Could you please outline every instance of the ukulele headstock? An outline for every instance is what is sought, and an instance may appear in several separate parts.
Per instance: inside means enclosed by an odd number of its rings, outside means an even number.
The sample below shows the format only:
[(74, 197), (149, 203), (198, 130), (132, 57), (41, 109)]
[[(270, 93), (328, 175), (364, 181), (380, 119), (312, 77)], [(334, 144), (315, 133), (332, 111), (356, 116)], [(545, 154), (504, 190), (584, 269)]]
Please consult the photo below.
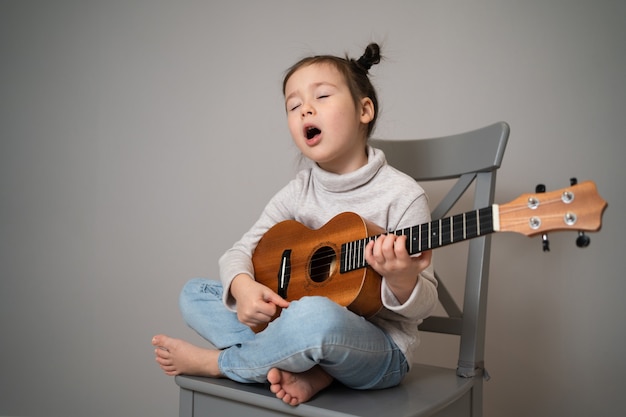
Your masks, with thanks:
[(578, 184), (575, 178), (572, 177), (570, 187), (550, 192), (545, 192), (545, 187), (538, 185), (535, 194), (524, 194), (510, 202), (499, 206), (499, 230), (519, 233), (529, 236), (542, 235), (544, 251), (550, 250), (547, 236), (547, 232), (567, 230), (578, 231), (577, 246), (584, 247), (590, 243), (584, 232), (598, 231), (601, 227), (602, 215), (607, 206), (607, 202), (598, 194), (596, 186), (592, 181), (586, 181)]

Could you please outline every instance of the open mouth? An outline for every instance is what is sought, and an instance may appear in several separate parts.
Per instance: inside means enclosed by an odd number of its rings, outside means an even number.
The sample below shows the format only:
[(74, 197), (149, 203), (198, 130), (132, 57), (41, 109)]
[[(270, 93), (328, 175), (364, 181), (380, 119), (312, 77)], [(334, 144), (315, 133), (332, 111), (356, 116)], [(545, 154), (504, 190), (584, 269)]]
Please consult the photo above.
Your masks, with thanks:
[(313, 139), (313, 138), (321, 133), (321, 130), (315, 127), (311, 126), (312, 127), (307, 127), (305, 130), (305, 135), (308, 140)]

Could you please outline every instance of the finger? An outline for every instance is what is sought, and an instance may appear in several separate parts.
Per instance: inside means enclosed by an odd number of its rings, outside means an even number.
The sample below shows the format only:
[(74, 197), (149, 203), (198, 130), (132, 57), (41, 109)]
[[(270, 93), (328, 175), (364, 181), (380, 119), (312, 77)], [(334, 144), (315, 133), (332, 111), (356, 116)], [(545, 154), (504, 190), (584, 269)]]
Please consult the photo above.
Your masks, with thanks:
[(372, 265), (376, 262), (375, 261), (373, 253), (373, 249), (375, 244), (375, 240), (370, 240), (367, 244), (364, 250), (364, 256), (366, 261), (368, 265)]
[(285, 308), (289, 306), (289, 301), (286, 300), (273, 291), (268, 291), (265, 296), (264, 299), (266, 302), (271, 303), (279, 307)]
[(398, 236), (395, 240), (394, 244), (394, 248), (395, 256), (399, 258), (407, 258), (408, 256), (408, 252), (406, 248), (407, 237), (403, 235), (404, 236)]
[(418, 264), (420, 271), (422, 271), (425, 269), (431, 264), (432, 260), (432, 250), (428, 250), (421, 253), (419, 257), (415, 258)]
[(261, 322), (268, 322), (275, 313), (277, 307), (273, 302), (267, 301), (264, 299), (262, 303), (260, 303), (256, 306), (256, 310), (254, 315), (254, 319), (258, 320)]
[(392, 260), (396, 257), (395, 250), (395, 244), (397, 240), (397, 236), (392, 234), (385, 236), (381, 243), (381, 252), (383, 257), (386, 262)]
[(386, 235), (381, 235), (376, 238), (376, 240), (372, 242), (372, 248), (371, 253), (373, 260), (377, 263), (381, 263), (385, 260), (383, 252), (383, 247), (385, 243), (386, 239)]
[(259, 314), (257, 315), (248, 317), (244, 319), (240, 319), (240, 323), (241, 322), (249, 327), (255, 327), (260, 326), (267, 323), (271, 320), (271, 316), (267, 316), (264, 314)]

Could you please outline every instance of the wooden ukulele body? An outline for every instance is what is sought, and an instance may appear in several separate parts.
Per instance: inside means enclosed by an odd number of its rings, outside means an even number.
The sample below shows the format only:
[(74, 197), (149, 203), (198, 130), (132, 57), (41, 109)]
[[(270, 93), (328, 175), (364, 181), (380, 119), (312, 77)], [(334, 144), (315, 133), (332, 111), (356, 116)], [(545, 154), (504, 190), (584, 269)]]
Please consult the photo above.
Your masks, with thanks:
[[(382, 306), (380, 295), (381, 277), (370, 267), (357, 269), (342, 273), (340, 265), (342, 256), (341, 247), (343, 243), (366, 238), (384, 232), (381, 228), (363, 219), (355, 213), (348, 212), (339, 214), (319, 229), (313, 230), (296, 221), (289, 220), (279, 223), (270, 229), (260, 240), (252, 258), (255, 270), (255, 279), (280, 294), (289, 301), (297, 300), (305, 296), (324, 296), (360, 315), (367, 317), (374, 315)], [(280, 283), (283, 279), (288, 281)]]

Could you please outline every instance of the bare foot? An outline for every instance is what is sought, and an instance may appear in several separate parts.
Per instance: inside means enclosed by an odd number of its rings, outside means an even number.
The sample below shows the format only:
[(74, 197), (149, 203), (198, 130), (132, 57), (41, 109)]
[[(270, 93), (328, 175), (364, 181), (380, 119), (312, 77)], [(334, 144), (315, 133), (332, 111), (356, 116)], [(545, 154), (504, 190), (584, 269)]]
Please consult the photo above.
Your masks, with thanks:
[(167, 375), (173, 376), (183, 374), (190, 375), (214, 377), (222, 377), (218, 364), (219, 350), (202, 348), (180, 339), (176, 339), (163, 335), (157, 335), (152, 338), (152, 345), (156, 347), (155, 351), (156, 361)]
[(294, 373), (274, 368), (269, 371), (267, 377), (270, 384), (270, 390), (275, 394), (277, 398), (281, 399), (286, 403), (293, 406), (306, 402), (323, 389), (332, 384), (333, 378), (317, 365), (309, 370), (302, 373)]

